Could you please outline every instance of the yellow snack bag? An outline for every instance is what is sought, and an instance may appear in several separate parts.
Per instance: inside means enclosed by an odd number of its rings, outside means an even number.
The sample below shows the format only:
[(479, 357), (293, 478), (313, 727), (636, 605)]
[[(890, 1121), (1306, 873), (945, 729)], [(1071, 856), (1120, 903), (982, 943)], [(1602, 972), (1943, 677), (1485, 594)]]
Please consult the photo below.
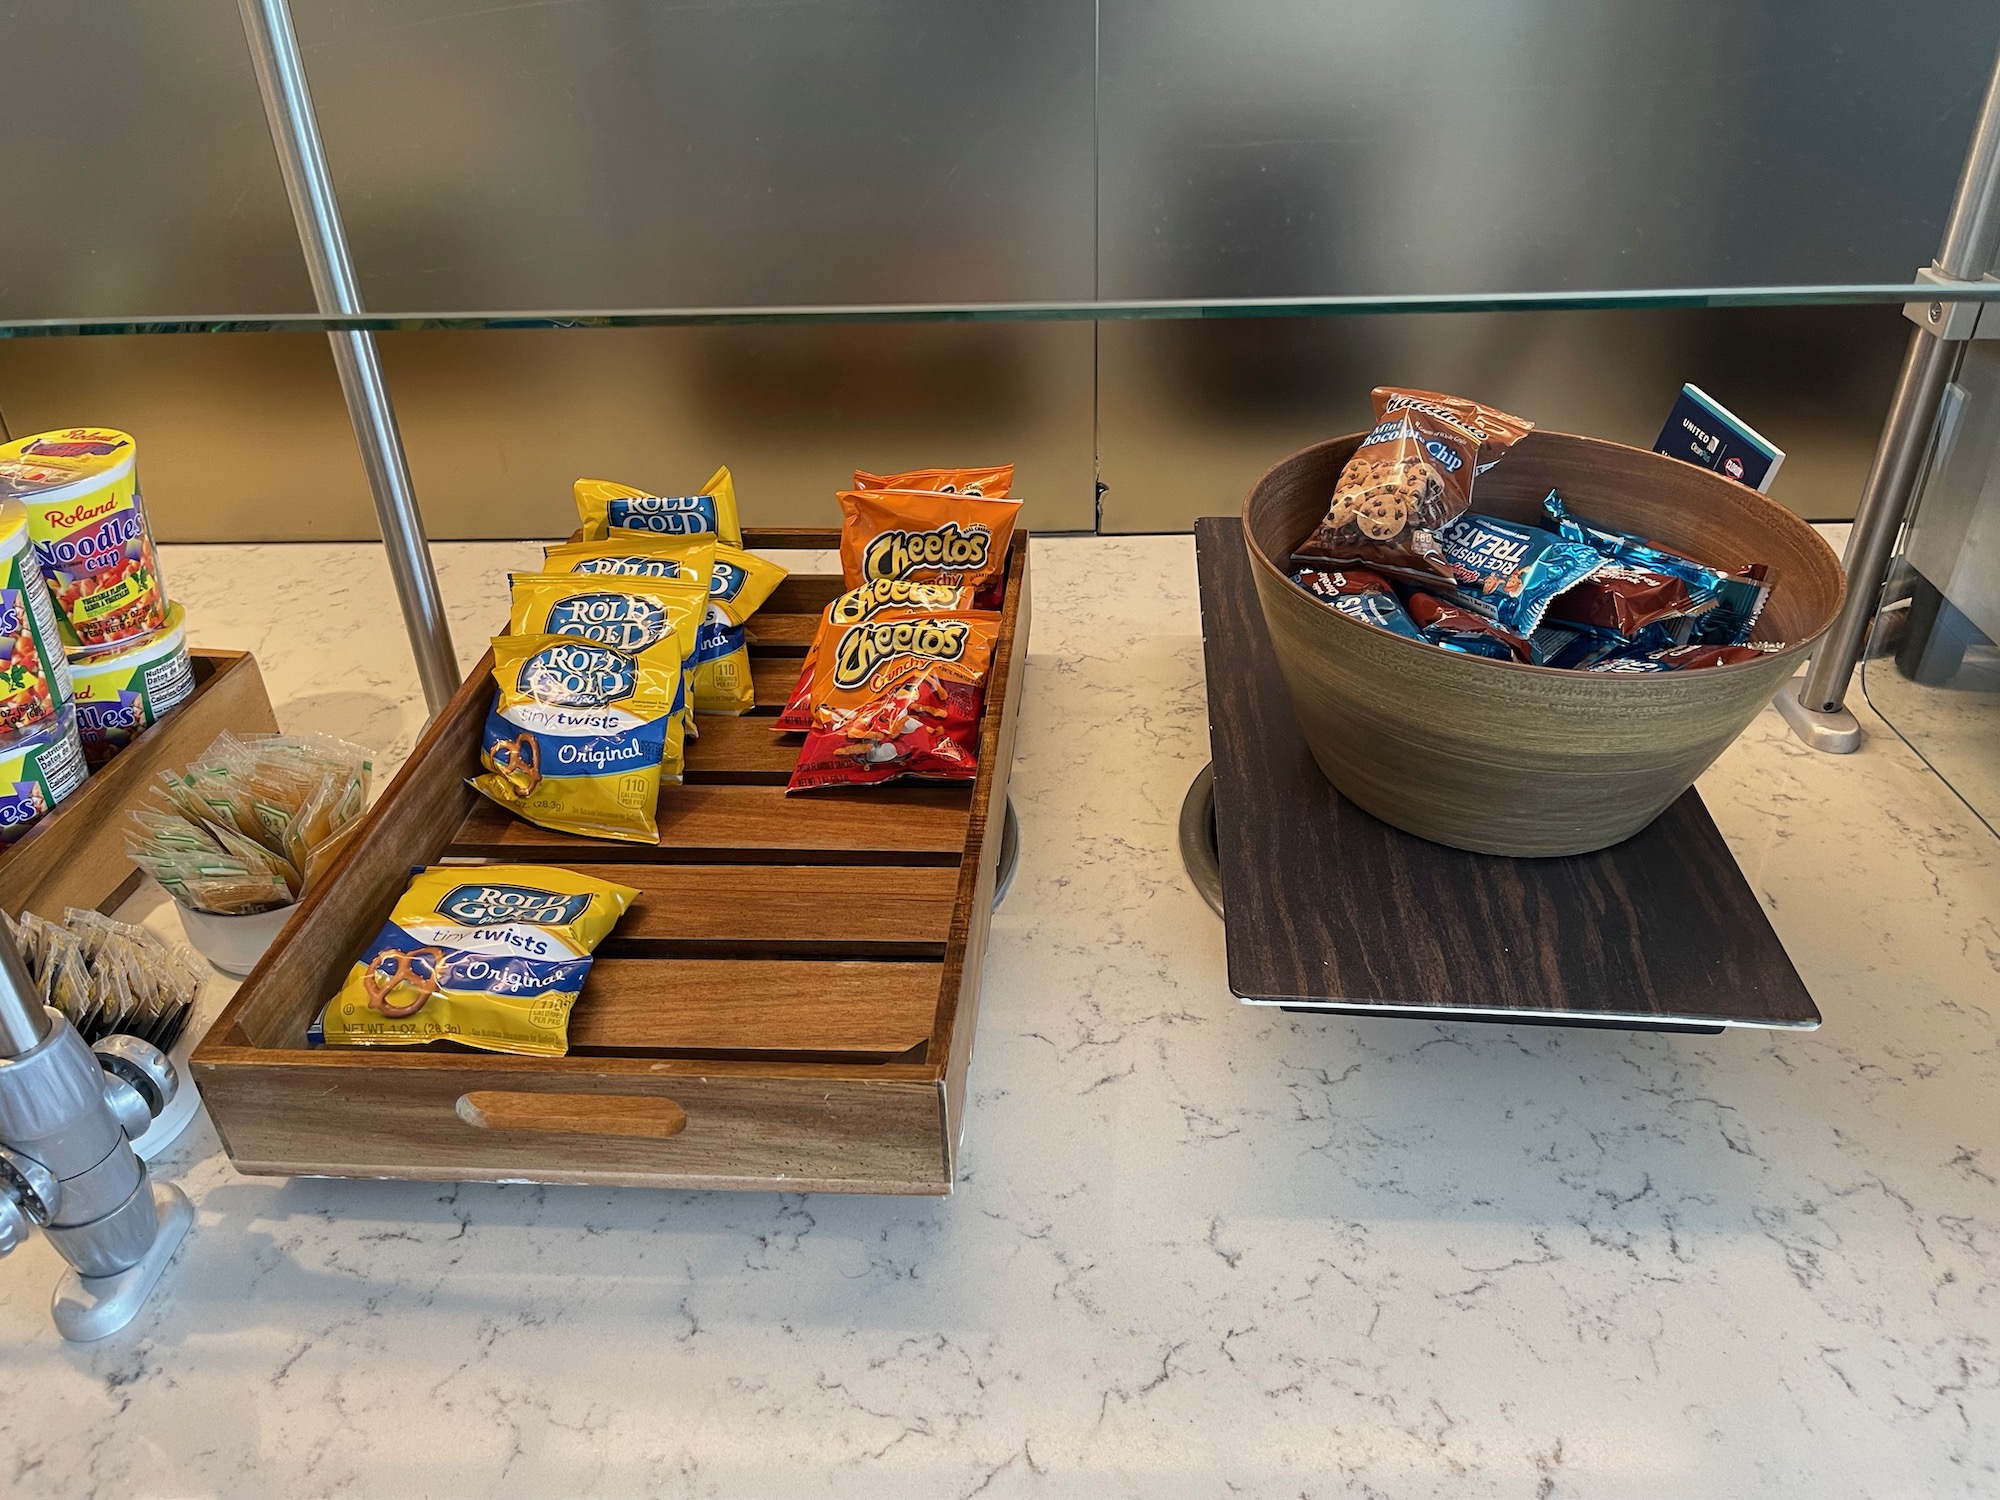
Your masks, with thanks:
[(677, 537), (636, 531), (619, 533), (604, 540), (568, 542), (545, 547), (544, 573), (604, 574), (659, 578), (690, 577), (709, 579), (718, 538), (708, 533)]
[(592, 963), (591, 955), (639, 892), (560, 868), (525, 865), (435, 866), (417, 874), (308, 1036), (330, 1045), (417, 1045), (444, 1039), (491, 1051), (558, 1056), (567, 1052), (567, 1020)]
[(684, 719), (691, 711), (692, 673), (709, 585), (709, 561), (716, 545), (710, 540), (696, 549), (690, 574), (665, 578), (596, 574), (513, 574), (509, 633), (576, 636), (636, 654), (671, 636), (680, 655), (683, 680), (674, 711)]
[(688, 577), (654, 578), (615, 574), (551, 573), (519, 573), (511, 575), (510, 635), (541, 634), (577, 636), (630, 653), (642, 652), (671, 636), (684, 664), (693, 660), (710, 588), (706, 568)]
[(497, 637), (492, 642), (497, 697), (484, 731), (481, 760), (488, 773), (472, 779), (473, 787), (523, 818), (547, 828), (594, 837), (649, 843), (658, 839), (656, 808), (660, 782), (682, 779), (684, 715), (677, 710), (684, 682), (678, 645), (670, 635), (635, 653), (574, 636), (532, 634)]
[(755, 697), (745, 624), (787, 576), (785, 568), (741, 549), (724, 544), (717, 547), (710, 579), (707, 612), (699, 633), (690, 692), (696, 712), (739, 715), (754, 708)]
[(718, 469), (697, 494), (685, 496), (661, 496), (608, 481), (579, 478), (573, 485), (585, 541), (601, 541), (621, 530), (678, 536), (713, 532), (723, 541), (740, 548), (743, 540), (730, 470), (726, 466)]

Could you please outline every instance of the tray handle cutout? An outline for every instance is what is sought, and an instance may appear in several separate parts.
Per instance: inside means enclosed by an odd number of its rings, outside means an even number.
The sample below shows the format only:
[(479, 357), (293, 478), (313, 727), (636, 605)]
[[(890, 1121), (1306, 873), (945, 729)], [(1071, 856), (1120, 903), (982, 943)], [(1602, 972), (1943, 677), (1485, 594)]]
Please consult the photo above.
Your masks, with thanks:
[(682, 1107), (670, 1099), (648, 1096), (581, 1094), (488, 1090), (478, 1090), (460, 1096), (455, 1113), (467, 1124), (480, 1129), (656, 1139), (668, 1139), (684, 1130), (688, 1120)]

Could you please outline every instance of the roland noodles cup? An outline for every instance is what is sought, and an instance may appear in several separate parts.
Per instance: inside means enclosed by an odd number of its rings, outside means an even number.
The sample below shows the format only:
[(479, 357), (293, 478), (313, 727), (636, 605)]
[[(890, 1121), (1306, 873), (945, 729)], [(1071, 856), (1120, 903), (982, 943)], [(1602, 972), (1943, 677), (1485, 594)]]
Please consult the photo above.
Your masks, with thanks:
[(177, 603), (169, 607), (166, 631), (119, 652), (79, 659), (71, 668), (78, 733), (87, 763), (95, 770), (126, 747), (138, 734), (193, 695), (196, 683), (186, 642), (183, 609)]
[(25, 508), (15, 500), (0, 501), (0, 737), (10, 736), (52, 721), (72, 699), (70, 672), (46, 583), (32, 554)]
[(136, 446), (130, 435), (110, 429), (79, 427), (40, 434), (0, 446), (0, 498), (16, 498), (25, 506), (34, 554), (55, 600), (65, 644), (73, 657), (120, 650), (167, 629), (167, 601), (136, 480)]
[(71, 709), (65, 708), (56, 718), (37, 728), (8, 737), (0, 746), (0, 846), (11, 844), (81, 785), (88, 774)]

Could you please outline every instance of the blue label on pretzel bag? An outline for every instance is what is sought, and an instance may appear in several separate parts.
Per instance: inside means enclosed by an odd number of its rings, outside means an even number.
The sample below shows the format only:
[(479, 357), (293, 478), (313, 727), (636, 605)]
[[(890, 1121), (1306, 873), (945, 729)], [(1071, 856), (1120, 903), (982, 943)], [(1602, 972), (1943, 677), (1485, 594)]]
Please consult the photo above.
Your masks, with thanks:
[(588, 893), (574, 895), (514, 884), (469, 883), (452, 888), (438, 903), (438, 911), (454, 920), (474, 927), (513, 922), (560, 926), (575, 921), (586, 910), (592, 898)]
[(712, 495), (673, 497), (651, 496), (613, 498), (608, 503), (608, 519), (610, 527), (672, 535), (689, 535), (718, 532), (716, 503)]

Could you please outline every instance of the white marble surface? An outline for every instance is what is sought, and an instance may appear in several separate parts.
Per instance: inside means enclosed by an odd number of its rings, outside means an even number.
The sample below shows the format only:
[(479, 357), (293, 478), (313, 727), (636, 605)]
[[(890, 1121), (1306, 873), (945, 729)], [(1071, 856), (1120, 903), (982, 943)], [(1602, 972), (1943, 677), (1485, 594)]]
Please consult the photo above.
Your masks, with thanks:
[[(1208, 748), (1191, 542), (1151, 538), (1036, 543), (1037, 606), (1015, 788), (1026, 844), (1019, 876), (994, 928), (959, 1192), (945, 1201), (257, 1180), (233, 1173), (204, 1119), (164, 1160), (201, 1212), (163, 1293), (130, 1330), (97, 1346), (62, 1346), (45, 1315), (56, 1259), (38, 1243), (0, 1270), (0, 1493), (23, 1496), (587, 1495), (744, 1496), (1993, 1496), (2000, 1478), (2000, 847), (1892, 734), (1841, 760), (1808, 753), (1767, 713), (1702, 783), (1716, 816), (1827, 1018), (1819, 1033), (1662, 1036), (1296, 1017), (1239, 1007), (1223, 985), (1221, 930), (1179, 871), (1174, 819)], [(406, 749), (420, 717), (384, 570), (365, 548), (170, 549), (166, 564), (197, 641), (256, 649), (283, 719)], [(500, 610), (499, 570), (531, 550), (487, 544), (438, 549), (464, 655)]]

